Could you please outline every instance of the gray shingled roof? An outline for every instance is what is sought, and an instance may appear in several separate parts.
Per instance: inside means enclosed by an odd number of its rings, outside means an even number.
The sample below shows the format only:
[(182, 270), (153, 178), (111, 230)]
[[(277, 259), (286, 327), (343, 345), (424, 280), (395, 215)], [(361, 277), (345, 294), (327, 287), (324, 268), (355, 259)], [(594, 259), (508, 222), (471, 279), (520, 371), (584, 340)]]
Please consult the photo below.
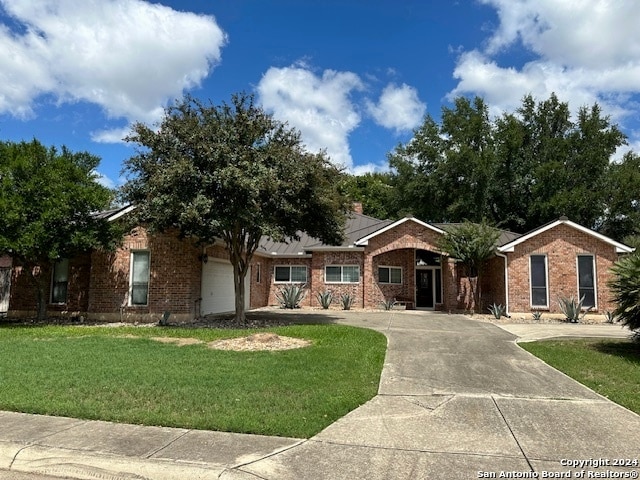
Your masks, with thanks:
[[(301, 255), (311, 250), (328, 246), (317, 239), (300, 232), (300, 241), (292, 240), (288, 243), (280, 242), (274, 242), (266, 236), (262, 239), (258, 248), (257, 252), (270, 255), (275, 254), (280, 256), (295, 255)], [(339, 247), (345, 248), (353, 245), (355, 241), (385, 227), (393, 222), (390, 220), (380, 220), (369, 216), (356, 213), (352, 213), (347, 220), (345, 227), (345, 241)]]
[[(522, 234), (520, 234), (505, 230), (500, 230), (500, 235), (496, 243), (496, 247), (504, 245), (522, 236)], [(432, 223), (431, 225), (435, 226), (445, 231), (449, 232), (454, 230), (459, 227), (463, 223)]]

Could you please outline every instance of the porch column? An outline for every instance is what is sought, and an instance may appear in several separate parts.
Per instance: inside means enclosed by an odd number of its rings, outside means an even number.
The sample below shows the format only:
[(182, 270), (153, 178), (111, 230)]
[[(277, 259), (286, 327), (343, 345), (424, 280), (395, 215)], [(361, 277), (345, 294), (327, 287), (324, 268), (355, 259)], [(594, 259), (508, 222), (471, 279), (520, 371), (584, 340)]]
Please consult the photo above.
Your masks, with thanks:
[(372, 298), (374, 282), (373, 269), (373, 260), (371, 256), (372, 255), (364, 254), (363, 271), (363, 307), (368, 307), (372, 306), (373, 299)]

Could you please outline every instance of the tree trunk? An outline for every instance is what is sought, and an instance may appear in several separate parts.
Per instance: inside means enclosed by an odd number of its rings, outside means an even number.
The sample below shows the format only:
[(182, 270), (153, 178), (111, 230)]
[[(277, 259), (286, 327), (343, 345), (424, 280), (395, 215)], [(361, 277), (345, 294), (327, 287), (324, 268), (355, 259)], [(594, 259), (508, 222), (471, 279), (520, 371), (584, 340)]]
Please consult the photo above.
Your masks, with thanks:
[(236, 324), (246, 326), (245, 294), (245, 286), (244, 282), (246, 275), (246, 268), (243, 273), (236, 262), (234, 262), (234, 279), (235, 301), (235, 315), (234, 320)]
[(38, 266), (40, 270), (37, 275), (34, 271), (36, 265), (23, 261), (22, 266), (31, 280), (32, 283), (36, 290), (36, 315), (37, 321), (41, 322), (45, 320), (47, 316), (47, 304), (45, 286), (42, 276), (42, 265)]

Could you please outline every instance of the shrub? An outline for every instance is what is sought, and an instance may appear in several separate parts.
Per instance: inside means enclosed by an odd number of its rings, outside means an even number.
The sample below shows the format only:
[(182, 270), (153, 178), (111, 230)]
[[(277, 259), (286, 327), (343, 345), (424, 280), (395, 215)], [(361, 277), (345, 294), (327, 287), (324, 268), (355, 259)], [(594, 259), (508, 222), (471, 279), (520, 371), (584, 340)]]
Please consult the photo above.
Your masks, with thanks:
[(342, 294), (340, 298), (341, 305), (343, 310), (350, 310), (351, 307), (355, 301), (355, 297), (347, 293), (348, 294)]
[(501, 304), (499, 305), (498, 305), (494, 303), (492, 305), (488, 307), (488, 309), (493, 315), (495, 319), (499, 319), (504, 315), (506, 311), (506, 307)]
[(593, 307), (589, 307), (583, 310), (584, 296), (577, 300), (572, 296), (568, 297), (559, 297), (558, 302), (560, 308), (562, 312), (565, 316), (566, 320), (572, 323), (577, 323), (583, 319), (584, 317)]
[(292, 284), (279, 289), (276, 295), (276, 299), (280, 304), (281, 308), (289, 309), (293, 309), (300, 308), (300, 302), (306, 297), (306, 292), (302, 285), (298, 285)]
[(532, 317), (534, 321), (540, 321), (542, 316), (543, 312), (539, 311), (533, 311), (532, 313)]
[(636, 253), (624, 258), (617, 262), (612, 269), (614, 276), (613, 280), (609, 283), (613, 296), (613, 300), (618, 305), (614, 313), (619, 321), (631, 330), (640, 330), (640, 254)]
[(389, 300), (384, 300), (381, 304), (384, 310), (388, 311), (392, 309), (396, 304), (396, 303), (395, 299), (387, 299)]
[(607, 311), (604, 312), (605, 320), (606, 318), (606, 323), (608, 323), (612, 324), (616, 321), (616, 317), (615, 313), (607, 310)]
[(329, 291), (324, 290), (326, 291), (320, 292), (315, 296), (322, 307), (325, 310), (329, 308), (333, 300), (333, 294)]

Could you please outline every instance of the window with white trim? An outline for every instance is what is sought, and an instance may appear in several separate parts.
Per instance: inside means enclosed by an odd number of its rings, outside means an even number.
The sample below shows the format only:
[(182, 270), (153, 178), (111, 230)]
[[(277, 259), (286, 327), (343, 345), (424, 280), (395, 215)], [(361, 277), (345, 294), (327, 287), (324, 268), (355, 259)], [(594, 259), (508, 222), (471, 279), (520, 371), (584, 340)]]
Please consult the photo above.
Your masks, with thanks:
[(280, 266), (274, 266), (274, 273), (275, 283), (307, 283), (307, 267), (298, 265), (282, 265)]
[(63, 304), (67, 302), (67, 296), (69, 273), (69, 263), (68, 259), (62, 259), (54, 263), (52, 274), (51, 295), (51, 304)]
[(378, 268), (378, 282), (384, 284), (402, 284), (402, 267), (380, 266)]
[(577, 255), (578, 287), (578, 297), (580, 298), (584, 297), (583, 307), (596, 307), (596, 287), (594, 261), (594, 255)]
[(548, 308), (548, 292), (547, 259), (546, 255), (530, 255), (530, 265), (531, 307)]
[(129, 303), (133, 306), (144, 306), (148, 305), (149, 282), (150, 272), (150, 255), (148, 251), (135, 251), (131, 253), (131, 266)]
[(330, 266), (325, 266), (325, 283), (359, 283), (360, 273), (360, 267), (357, 265), (332, 265)]

